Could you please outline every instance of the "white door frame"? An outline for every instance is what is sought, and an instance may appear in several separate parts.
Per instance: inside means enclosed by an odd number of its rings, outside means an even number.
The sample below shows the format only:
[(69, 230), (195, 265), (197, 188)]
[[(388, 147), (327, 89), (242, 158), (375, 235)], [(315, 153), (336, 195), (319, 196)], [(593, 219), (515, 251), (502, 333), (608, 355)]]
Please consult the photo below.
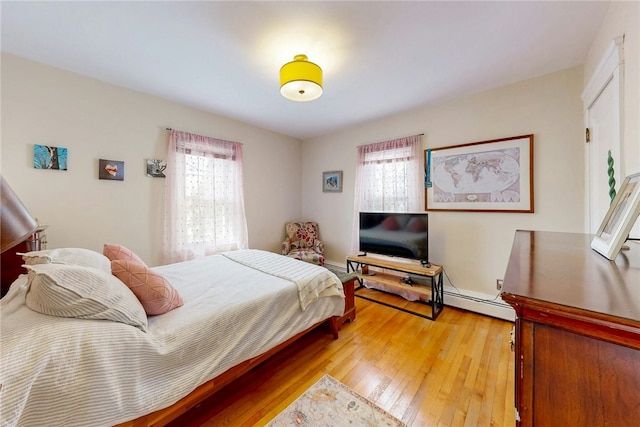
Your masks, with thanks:
[[(608, 84), (613, 84), (616, 89), (619, 118), (618, 122), (619, 130), (619, 137), (616, 148), (620, 156), (616, 159), (615, 178), (617, 183), (621, 183), (621, 177), (624, 177), (623, 147), (622, 142), (624, 138), (623, 132), (624, 126), (623, 120), (624, 90), (624, 52), (623, 48), (624, 36), (620, 36), (612, 40), (598, 66), (586, 86), (581, 96), (583, 103), (585, 128), (589, 128), (589, 115), (590, 109), (598, 97)], [(585, 151), (585, 221), (584, 228), (587, 233), (591, 232), (589, 228), (590, 223), (592, 196), (589, 185), (590, 167), (590, 149), (586, 146)]]

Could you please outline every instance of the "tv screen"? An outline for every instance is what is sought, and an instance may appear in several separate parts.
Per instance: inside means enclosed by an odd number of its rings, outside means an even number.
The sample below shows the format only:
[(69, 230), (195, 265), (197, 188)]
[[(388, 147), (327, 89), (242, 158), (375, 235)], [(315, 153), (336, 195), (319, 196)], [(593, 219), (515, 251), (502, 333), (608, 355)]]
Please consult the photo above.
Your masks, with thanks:
[(359, 227), (359, 250), (365, 254), (370, 252), (377, 254), (419, 260), (425, 263), (429, 262), (428, 251), (428, 213), (394, 213), (360, 212)]

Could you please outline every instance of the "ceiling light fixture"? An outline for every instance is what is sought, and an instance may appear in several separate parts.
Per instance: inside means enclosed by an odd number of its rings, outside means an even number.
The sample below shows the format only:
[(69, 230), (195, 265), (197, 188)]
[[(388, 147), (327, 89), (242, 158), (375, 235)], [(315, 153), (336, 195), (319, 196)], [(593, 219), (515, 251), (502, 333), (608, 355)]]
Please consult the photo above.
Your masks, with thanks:
[(321, 96), (323, 92), (322, 83), (322, 70), (317, 64), (308, 61), (307, 55), (299, 54), (294, 57), (294, 61), (288, 63), (282, 66), (280, 70), (280, 91), (283, 96), (290, 100), (304, 102), (314, 100)]

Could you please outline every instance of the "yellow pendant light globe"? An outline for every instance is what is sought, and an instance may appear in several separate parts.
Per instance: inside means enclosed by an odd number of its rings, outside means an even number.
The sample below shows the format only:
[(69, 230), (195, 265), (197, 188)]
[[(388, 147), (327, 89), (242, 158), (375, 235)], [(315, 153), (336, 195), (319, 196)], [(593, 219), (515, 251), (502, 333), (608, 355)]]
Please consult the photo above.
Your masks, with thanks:
[(317, 64), (308, 61), (307, 55), (299, 54), (294, 57), (294, 61), (288, 63), (282, 66), (280, 70), (280, 91), (283, 96), (290, 100), (304, 102), (314, 100), (321, 96), (323, 92), (322, 83), (322, 70)]

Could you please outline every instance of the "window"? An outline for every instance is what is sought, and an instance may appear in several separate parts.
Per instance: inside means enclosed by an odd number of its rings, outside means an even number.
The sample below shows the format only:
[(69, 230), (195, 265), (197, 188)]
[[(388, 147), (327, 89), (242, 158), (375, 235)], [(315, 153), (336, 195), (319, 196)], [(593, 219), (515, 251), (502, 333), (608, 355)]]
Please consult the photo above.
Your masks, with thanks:
[(358, 230), (359, 212), (373, 211), (384, 212), (418, 212), (424, 210), (424, 189), (422, 184), (423, 170), (421, 166), (421, 149), (420, 136), (415, 136), (362, 146), (358, 146), (354, 202), (354, 211), (352, 245), (353, 253), (358, 250)]
[(242, 175), (242, 144), (171, 130), (170, 135), (165, 211), (164, 262), (182, 261), (225, 251), (246, 248), (248, 244), (246, 220), (244, 206)]

